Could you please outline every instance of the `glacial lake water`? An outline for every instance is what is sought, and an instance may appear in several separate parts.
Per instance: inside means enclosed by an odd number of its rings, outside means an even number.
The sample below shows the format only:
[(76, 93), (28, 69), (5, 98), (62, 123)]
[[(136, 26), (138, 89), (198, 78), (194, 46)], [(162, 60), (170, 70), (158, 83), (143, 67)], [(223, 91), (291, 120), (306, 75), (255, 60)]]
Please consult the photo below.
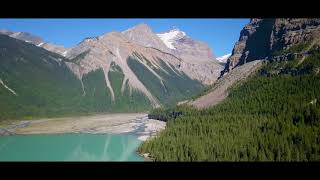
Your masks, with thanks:
[(62, 134), (46, 135), (43, 134), (39, 135), (22, 135), (0, 136), (0, 161), (143, 161), (143, 158), (136, 153), (136, 151), (141, 142), (137, 137), (130, 135), (97, 134)]

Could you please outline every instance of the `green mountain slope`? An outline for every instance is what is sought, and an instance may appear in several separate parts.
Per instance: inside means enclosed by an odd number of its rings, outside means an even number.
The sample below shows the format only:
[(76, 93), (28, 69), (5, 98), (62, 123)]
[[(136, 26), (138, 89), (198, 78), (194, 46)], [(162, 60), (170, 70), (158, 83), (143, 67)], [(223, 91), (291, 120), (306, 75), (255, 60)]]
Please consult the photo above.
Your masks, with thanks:
[(174, 71), (175, 67), (169, 67), (164, 61), (159, 58), (160, 64), (165, 71), (155, 68), (154, 69), (148, 59), (140, 55), (147, 63), (149, 67), (150, 67), (162, 78), (162, 82), (150, 71), (146, 67), (140, 63), (138, 58), (132, 57), (128, 58), (127, 62), (129, 66), (137, 76), (139, 79), (162, 104), (166, 106), (175, 104), (179, 101), (186, 99), (197, 93), (205, 87), (198, 81), (190, 79), (189, 77), (182, 72)]
[(113, 87), (117, 101), (112, 102), (109, 90), (106, 85), (104, 75), (101, 69), (87, 74), (81, 79), (84, 85), (85, 95), (83, 92), (81, 82), (68, 68), (63, 61), (71, 61), (59, 55), (45, 50), (36, 46), (4, 35), (0, 35), (0, 78), (2, 83), (0, 85), (0, 119), (29, 119), (33, 118), (84, 114), (108, 112), (140, 112), (150, 109), (150, 103), (142, 94), (133, 90), (130, 92), (127, 86), (124, 92), (120, 91), (123, 78), (123, 74), (121, 70), (114, 65), (108, 75)]
[(75, 100), (75, 97), (81, 96), (81, 86), (80, 82), (67, 67), (63, 62), (64, 58), (56, 54), (47, 51), (34, 45), (3, 35), (0, 35), (0, 78), (6, 85), (16, 92), (17, 96), (9, 92), (4, 86), (0, 85), (0, 119), (24, 117), (26, 118), (30, 118), (34, 116), (44, 116), (68, 112)]

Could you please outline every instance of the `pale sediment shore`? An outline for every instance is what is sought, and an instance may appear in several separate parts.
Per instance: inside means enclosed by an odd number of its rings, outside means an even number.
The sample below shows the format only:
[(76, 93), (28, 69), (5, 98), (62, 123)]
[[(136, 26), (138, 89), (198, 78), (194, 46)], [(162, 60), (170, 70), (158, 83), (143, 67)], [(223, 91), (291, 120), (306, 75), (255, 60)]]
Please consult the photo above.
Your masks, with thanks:
[(139, 140), (144, 141), (152, 137), (156, 136), (159, 132), (165, 128), (166, 123), (164, 122), (152, 119), (148, 119), (147, 114), (141, 113), (120, 113), (118, 114), (112, 114), (100, 115), (88, 116), (76, 117), (60, 118), (44, 119), (24, 121), (20, 121), (10, 125), (0, 128), (0, 135), (25, 134), (46, 134), (69, 133), (83, 133), (102, 134), (106, 133), (111, 134), (127, 134), (137, 135)]

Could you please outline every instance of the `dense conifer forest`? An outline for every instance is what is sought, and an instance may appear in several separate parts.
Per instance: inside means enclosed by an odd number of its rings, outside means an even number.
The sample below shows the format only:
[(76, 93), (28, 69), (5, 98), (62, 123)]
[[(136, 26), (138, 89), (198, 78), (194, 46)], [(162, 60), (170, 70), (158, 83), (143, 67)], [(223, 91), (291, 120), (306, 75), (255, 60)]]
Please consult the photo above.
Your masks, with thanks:
[(139, 153), (150, 153), (153, 159), (157, 161), (311, 161), (320, 160), (320, 90), (320, 77), (319, 73), (320, 61), (320, 53), (316, 53), (303, 60), (299, 59), (281, 62), (270, 62), (263, 66), (259, 72), (240, 84), (235, 85), (230, 92), (228, 98), (216, 106), (203, 110), (199, 110), (186, 106), (179, 106), (169, 109), (156, 109), (150, 112), (150, 117), (167, 121), (167, 127), (159, 136), (142, 144), (139, 149)]

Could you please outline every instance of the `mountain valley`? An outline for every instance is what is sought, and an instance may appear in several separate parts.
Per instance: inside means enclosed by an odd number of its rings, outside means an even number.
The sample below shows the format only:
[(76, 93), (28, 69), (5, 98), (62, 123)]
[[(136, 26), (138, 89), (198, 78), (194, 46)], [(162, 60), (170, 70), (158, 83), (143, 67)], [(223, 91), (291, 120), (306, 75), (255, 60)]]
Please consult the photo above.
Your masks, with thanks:
[[(164, 32), (156, 32), (145, 23), (141, 23), (122, 31), (105, 32), (99, 36), (85, 38), (77, 44), (68, 48), (48, 42), (28, 32), (14, 32), (3, 29), (0, 33), (0, 135), (74, 133), (104, 134), (108, 133), (122, 135), (138, 135), (141, 142), (136, 142), (134, 148), (141, 143), (137, 150), (146, 160), (161, 161), (293, 161), (320, 161), (320, 18), (282, 18), (268, 19), (252, 18), (239, 33), (238, 41), (234, 45), (231, 53), (216, 57), (214, 49), (210, 48), (209, 44), (195, 39), (181, 29), (175, 27)], [(102, 158), (107, 156), (107, 148), (111, 140), (107, 138), (97, 148)], [(75, 152), (83, 152), (87, 158), (91, 155), (77, 144)], [(117, 143), (123, 145), (123, 141), (118, 139)]]

